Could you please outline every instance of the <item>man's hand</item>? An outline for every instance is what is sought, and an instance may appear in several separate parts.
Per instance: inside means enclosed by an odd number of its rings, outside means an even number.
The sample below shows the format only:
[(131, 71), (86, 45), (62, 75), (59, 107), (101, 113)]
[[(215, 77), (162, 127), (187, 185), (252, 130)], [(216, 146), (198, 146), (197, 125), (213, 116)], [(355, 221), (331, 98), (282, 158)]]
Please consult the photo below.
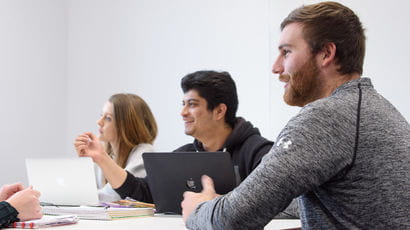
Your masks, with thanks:
[(0, 188), (0, 201), (2, 201), (6, 200), (14, 194), (24, 189), (24, 186), (20, 183), (16, 183), (12, 184), (4, 185), (4, 186)]
[(216, 194), (213, 181), (209, 176), (203, 175), (201, 179), (202, 183), (203, 190), (199, 193), (189, 192), (185, 192), (183, 195), (184, 199), (181, 203), (182, 211), (184, 222), (186, 222), (189, 216), (196, 208), (200, 203), (211, 200), (221, 195)]
[(22, 221), (24, 221), (34, 219), (38, 219), (42, 217), (42, 211), (39, 201), (40, 192), (34, 190), (31, 185), (30, 187), (16, 193), (6, 200), (6, 201), (18, 211), (18, 215), (17, 217)]

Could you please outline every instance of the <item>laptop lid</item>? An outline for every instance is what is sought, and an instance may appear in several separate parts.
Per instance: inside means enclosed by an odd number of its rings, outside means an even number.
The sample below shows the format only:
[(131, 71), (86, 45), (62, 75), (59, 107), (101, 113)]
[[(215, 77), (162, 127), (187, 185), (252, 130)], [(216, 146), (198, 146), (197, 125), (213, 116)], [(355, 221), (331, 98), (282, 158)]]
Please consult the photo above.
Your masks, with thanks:
[(181, 214), (182, 212), (180, 205), (183, 197), (182, 196), (185, 191), (189, 191), (198, 192), (202, 191), (201, 176), (205, 174), (209, 176), (213, 179), (217, 194), (225, 194), (232, 190), (236, 185), (234, 170), (231, 160), (230, 154), (226, 152), (147, 152), (142, 155), (150, 189), (156, 208), (156, 212), (160, 213), (177, 214)]
[(56, 205), (90, 205), (94, 206), (99, 204), (94, 165), (91, 158), (86, 157), (82, 158), (30, 158), (26, 159), (26, 167), (29, 184), (34, 186), (32, 187), (41, 192), (40, 201), (45, 204)]

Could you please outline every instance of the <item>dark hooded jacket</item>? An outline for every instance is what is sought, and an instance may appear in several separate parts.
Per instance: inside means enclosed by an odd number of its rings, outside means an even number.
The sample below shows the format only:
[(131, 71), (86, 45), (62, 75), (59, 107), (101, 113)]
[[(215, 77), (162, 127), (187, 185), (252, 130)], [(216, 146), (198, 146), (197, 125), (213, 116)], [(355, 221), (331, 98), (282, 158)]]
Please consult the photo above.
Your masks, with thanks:
[[(261, 136), (259, 130), (253, 126), (250, 122), (242, 118), (237, 118), (237, 121), (230, 136), (227, 139), (220, 151), (225, 151), (231, 153), (232, 161), (236, 171), (239, 172), (240, 181), (244, 180), (260, 162), (263, 156), (268, 153), (274, 143)], [(147, 178), (142, 178), (134, 177), (132, 174), (128, 173), (126, 180), (120, 187), (114, 190), (123, 198), (128, 197), (141, 201), (148, 202), (153, 202), (150, 190), (148, 185)], [(195, 139), (193, 143), (187, 144), (173, 151), (178, 152), (205, 151), (202, 145), (202, 143)]]
[[(260, 162), (263, 156), (271, 149), (273, 142), (268, 140), (261, 136), (259, 130), (248, 121), (240, 117), (239, 117), (230, 136), (227, 139), (224, 145), (219, 151), (229, 152), (231, 154), (232, 162), (235, 167), (235, 170), (238, 170), (240, 177), (240, 181), (244, 180)], [(198, 151), (196, 152), (206, 151), (203, 147), (202, 143), (195, 139), (193, 143), (187, 144), (175, 150), (174, 152), (183, 152)]]

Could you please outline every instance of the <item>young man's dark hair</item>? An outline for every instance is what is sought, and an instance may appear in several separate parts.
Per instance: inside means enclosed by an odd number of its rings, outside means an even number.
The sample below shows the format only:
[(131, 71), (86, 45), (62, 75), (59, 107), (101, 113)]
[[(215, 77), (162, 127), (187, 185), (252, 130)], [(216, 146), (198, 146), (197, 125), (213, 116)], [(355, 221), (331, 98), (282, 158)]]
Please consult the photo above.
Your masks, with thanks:
[(232, 78), (228, 72), (204, 71), (196, 71), (198, 72), (191, 73), (182, 78), (181, 82), (181, 86), (184, 93), (185, 93), (191, 90), (196, 90), (200, 96), (204, 98), (207, 102), (207, 106), (208, 110), (212, 111), (215, 107), (222, 103), (226, 105), (227, 109), (225, 117), (225, 122), (232, 128), (234, 127), (236, 120), (236, 114), (238, 106), (238, 98), (235, 83)]
[(335, 57), (340, 66), (338, 70), (341, 74), (348, 74), (357, 73), (361, 75), (362, 71), (365, 53), (365, 39), (364, 30), (360, 21), (356, 14), (352, 10), (345, 6), (335, 2), (325, 2), (325, 3), (309, 5), (300, 7), (291, 12), (281, 23), (281, 30), (291, 23), (301, 23), (303, 26), (304, 38), (310, 46), (313, 56), (321, 51), (326, 43), (331, 42), (335, 44), (337, 49)]

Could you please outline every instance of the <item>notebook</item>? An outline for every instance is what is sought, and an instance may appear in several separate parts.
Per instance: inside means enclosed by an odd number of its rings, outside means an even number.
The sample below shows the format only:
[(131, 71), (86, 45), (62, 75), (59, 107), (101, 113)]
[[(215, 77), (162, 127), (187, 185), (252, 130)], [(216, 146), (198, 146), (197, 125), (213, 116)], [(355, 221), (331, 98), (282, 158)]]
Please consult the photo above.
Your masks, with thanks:
[(131, 218), (141, 217), (148, 216), (154, 216), (154, 208), (128, 208), (106, 207), (100, 207), (78, 206), (68, 206), (70, 207), (64, 206), (44, 206), (42, 212), (46, 215), (73, 215), (78, 216), (79, 219), (100, 220), (111, 220)]
[(30, 158), (26, 159), (26, 167), (29, 184), (34, 186), (32, 187), (41, 192), (40, 201), (45, 205), (85, 205), (94, 206), (99, 204), (94, 165), (91, 158), (82, 158)]
[(12, 223), (7, 227), (14, 228), (23, 228), (29, 229), (40, 228), (44, 228), (58, 226), (64, 225), (75, 224), (78, 222), (79, 218), (75, 215), (69, 215), (53, 216), (49, 216), (45, 215), (40, 219), (38, 219), (26, 221), (20, 221)]
[(186, 191), (200, 192), (202, 189), (201, 176), (205, 174), (211, 177), (214, 181), (215, 189), (218, 194), (225, 194), (232, 190), (236, 185), (234, 169), (232, 164), (230, 154), (226, 152), (147, 152), (142, 155), (147, 174), (147, 178), (152, 196), (154, 201), (157, 213), (176, 214), (181, 214), (181, 208), (182, 194)]

